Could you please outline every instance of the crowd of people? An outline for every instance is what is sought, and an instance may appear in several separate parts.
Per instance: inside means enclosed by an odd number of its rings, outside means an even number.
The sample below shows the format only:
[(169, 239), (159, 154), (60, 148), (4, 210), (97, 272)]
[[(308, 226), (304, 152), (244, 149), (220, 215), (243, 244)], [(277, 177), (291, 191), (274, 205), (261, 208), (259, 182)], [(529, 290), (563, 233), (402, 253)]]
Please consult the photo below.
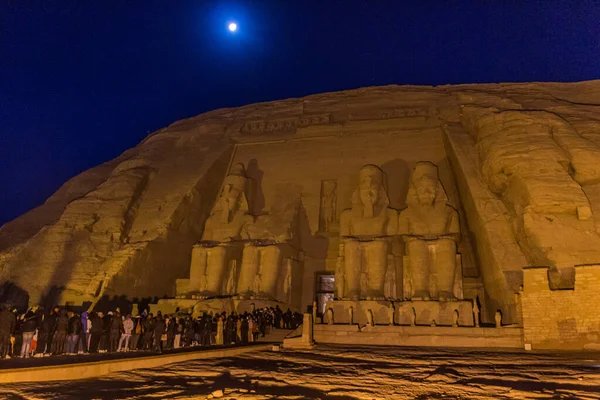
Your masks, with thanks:
[(80, 312), (67, 308), (55, 307), (47, 312), (38, 307), (30, 308), (27, 312), (19, 314), (8, 306), (4, 306), (0, 311), (0, 358), (18, 357), (22, 358), (97, 353), (107, 353), (137, 351), (151, 351), (158, 352), (185, 347), (231, 344), (247, 344), (267, 335), (272, 328), (294, 329), (302, 323), (302, 315), (288, 310), (284, 313), (278, 306), (253, 310), (252, 312), (211, 314), (207, 313), (194, 317), (190, 314), (178, 313), (163, 316), (160, 311), (154, 315), (145, 310), (139, 315), (122, 315), (119, 309), (105, 313), (101, 312)]

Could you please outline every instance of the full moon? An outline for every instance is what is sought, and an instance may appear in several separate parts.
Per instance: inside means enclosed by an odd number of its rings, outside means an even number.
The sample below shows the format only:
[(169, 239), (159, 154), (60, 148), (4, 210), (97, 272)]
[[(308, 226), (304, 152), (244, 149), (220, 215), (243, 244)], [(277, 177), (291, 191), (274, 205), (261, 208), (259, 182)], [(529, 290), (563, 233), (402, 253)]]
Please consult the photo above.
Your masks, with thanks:
[(237, 24), (233, 22), (229, 23), (228, 27), (229, 31), (234, 32), (237, 30)]

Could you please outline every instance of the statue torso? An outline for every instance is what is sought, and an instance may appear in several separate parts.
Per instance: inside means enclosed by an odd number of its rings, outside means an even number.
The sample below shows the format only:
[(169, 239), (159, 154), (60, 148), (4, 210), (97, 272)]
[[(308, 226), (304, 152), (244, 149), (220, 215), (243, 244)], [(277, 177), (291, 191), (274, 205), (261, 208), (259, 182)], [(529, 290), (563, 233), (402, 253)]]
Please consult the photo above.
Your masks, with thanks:
[(456, 211), (452, 207), (445, 205), (439, 205), (434, 207), (426, 207), (412, 206), (400, 212), (400, 218), (406, 218), (408, 222), (408, 234), (428, 236), (439, 236), (451, 233), (456, 233), (451, 231), (450, 227)]
[(241, 239), (241, 234), (242, 230), (250, 221), (252, 217), (239, 210), (229, 223), (223, 223), (220, 219), (220, 215), (216, 214), (209, 217), (205, 225), (205, 229), (202, 240), (216, 241), (221, 242), (228, 241), (232, 239)]
[(391, 218), (395, 218), (395, 211), (391, 209), (384, 209), (378, 214), (371, 217), (365, 217), (357, 213), (352, 210), (348, 210), (346, 217), (349, 218), (349, 232), (342, 232), (342, 235), (347, 236), (383, 236), (396, 233), (394, 232), (389, 232), (388, 226), (390, 222)]

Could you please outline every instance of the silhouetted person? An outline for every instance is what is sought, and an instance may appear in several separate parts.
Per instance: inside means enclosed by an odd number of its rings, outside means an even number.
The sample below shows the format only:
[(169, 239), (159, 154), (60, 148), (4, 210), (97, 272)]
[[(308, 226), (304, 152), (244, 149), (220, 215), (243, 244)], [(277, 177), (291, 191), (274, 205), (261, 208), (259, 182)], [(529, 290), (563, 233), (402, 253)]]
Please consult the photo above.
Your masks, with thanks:
[(119, 341), (122, 333), (124, 332), (122, 320), (119, 312), (115, 312), (112, 316), (110, 320), (109, 337), (109, 352), (116, 352), (118, 348)]
[(241, 340), (242, 344), (248, 344), (249, 326), (248, 321), (248, 317), (245, 313), (241, 320)]
[(154, 326), (155, 321), (151, 312), (147, 317), (144, 322), (143, 328), (144, 330), (143, 337), (142, 350), (151, 350), (153, 342)]
[(103, 320), (99, 314), (93, 312), (90, 316), (91, 321), (90, 336), (90, 342), (89, 353), (97, 353), (98, 351), (99, 344), (102, 334), (104, 328), (104, 324)]
[(48, 329), (48, 334), (46, 348), (45, 353), (50, 354), (54, 352), (56, 347), (56, 343), (54, 337), (56, 331), (56, 327), (57, 319), (59, 312), (59, 307), (55, 306), (51, 311), (49, 315), (47, 315), (45, 321), (47, 325)]
[(67, 314), (66, 310), (60, 310), (57, 318), (56, 325), (56, 331), (54, 336), (55, 348), (54, 355), (63, 355), (68, 332), (69, 322), (69, 318)]
[(166, 345), (167, 349), (173, 349), (174, 347), (174, 342), (177, 329), (177, 321), (175, 316), (173, 314), (169, 320), (167, 326), (167, 343)]
[(15, 314), (11, 312), (9, 306), (4, 306), (0, 313), (0, 357), (5, 359), (11, 346), (10, 343), (10, 339), (15, 329), (16, 323), (16, 318)]
[(154, 343), (153, 350), (155, 351), (162, 352), (162, 336), (165, 332), (166, 328), (165, 322), (162, 316), (163, 315), (158, 314), (154, 326)]
[(21, 329), (23, 337), (22, 345), (20, 354), (21, 358), (28, 358), (30, 354), (31, 350), (31, 343), (34, 335), (37, 328), (37, 323), (38, 317), (34, 309), (30, 309), (23, 317), (23, 322), (21, 326)]

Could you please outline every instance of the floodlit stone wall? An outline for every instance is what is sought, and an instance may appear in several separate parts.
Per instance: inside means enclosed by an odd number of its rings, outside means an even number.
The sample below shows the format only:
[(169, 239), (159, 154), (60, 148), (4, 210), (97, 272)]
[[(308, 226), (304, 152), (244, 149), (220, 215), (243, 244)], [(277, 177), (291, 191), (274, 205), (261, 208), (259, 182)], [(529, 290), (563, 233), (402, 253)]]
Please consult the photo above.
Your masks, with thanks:
[[(455, 234), (457, 275), (462, 286), (460, 298), (478, 301), (482, 323), (493, 323), (496, 310), (501, 310), (504, 324), (519, 324), (521, 315), (515, 294), (524, 283), (524, 266), (546, 265), (563, 270), (579, 265), (600, 264), (600, 99), (600, 81), (574, 83), (534, 83), (440, 86), (391, 86), (359, 89), (217, 110), (177, 122), (154, 133), (120, 156), (71, 179), (41, 206), (0, 227), (0, 299), (25, 307), (29, 303), (97, 302), (103, 295), (132, 298), (173, 296), (202, 290), (192, 287), (176, 289), (176, 281), (189, 283), (192, 247), (204, 238), (205, 226), (220, 200), (233, 166), (243, 164), (248, 181), (246, 194), (252, 229), (238, 236), (257, 241), (246, 249), (247, 258), (221, 260), (219, 266), (241, 276), (248, 296), (269, 284), (275, 297), (289, 300), (296, 309), (304, 311), (315, 302), (317, 275), (343, 273), (346, 264), (339, 261), (341, 213), (351, 210), (359, 172), (364, 165), (373, 164), (383, 172), (382, 187), (388, 198), (389, 215), (404, 215), (412, 170), (420, 161), (435, 164), (447, 199), (439, 202), (458, 212), (458, 226), (447, 232)], [(384, 292), (387, 301), (405, 299), (410, 290), (402, 281), (407, 252), (402, 239), (399, 232), (385, 232), (390, 242)], [(219, 290), (229, 292), (236, 279), (224, 279)], [(262, 248), (265, 240), (278, 243), (279, 250)], [(277, 258), (278, 268), (269, 264), (269, 257)]]
[(600, 265), (584, 265), (575, 267), (574, 284), (568, 270), (561, 271), (563, 276), (556, 276), (560, 271), (552, 271), (544, 267), (532, 267), (524, 269), (524, 284), (522, 296), (522, 303), (524, 331), (524, 340), (526, 344), (531, 344), (533, 349), (600, 349), (600, 277)]

